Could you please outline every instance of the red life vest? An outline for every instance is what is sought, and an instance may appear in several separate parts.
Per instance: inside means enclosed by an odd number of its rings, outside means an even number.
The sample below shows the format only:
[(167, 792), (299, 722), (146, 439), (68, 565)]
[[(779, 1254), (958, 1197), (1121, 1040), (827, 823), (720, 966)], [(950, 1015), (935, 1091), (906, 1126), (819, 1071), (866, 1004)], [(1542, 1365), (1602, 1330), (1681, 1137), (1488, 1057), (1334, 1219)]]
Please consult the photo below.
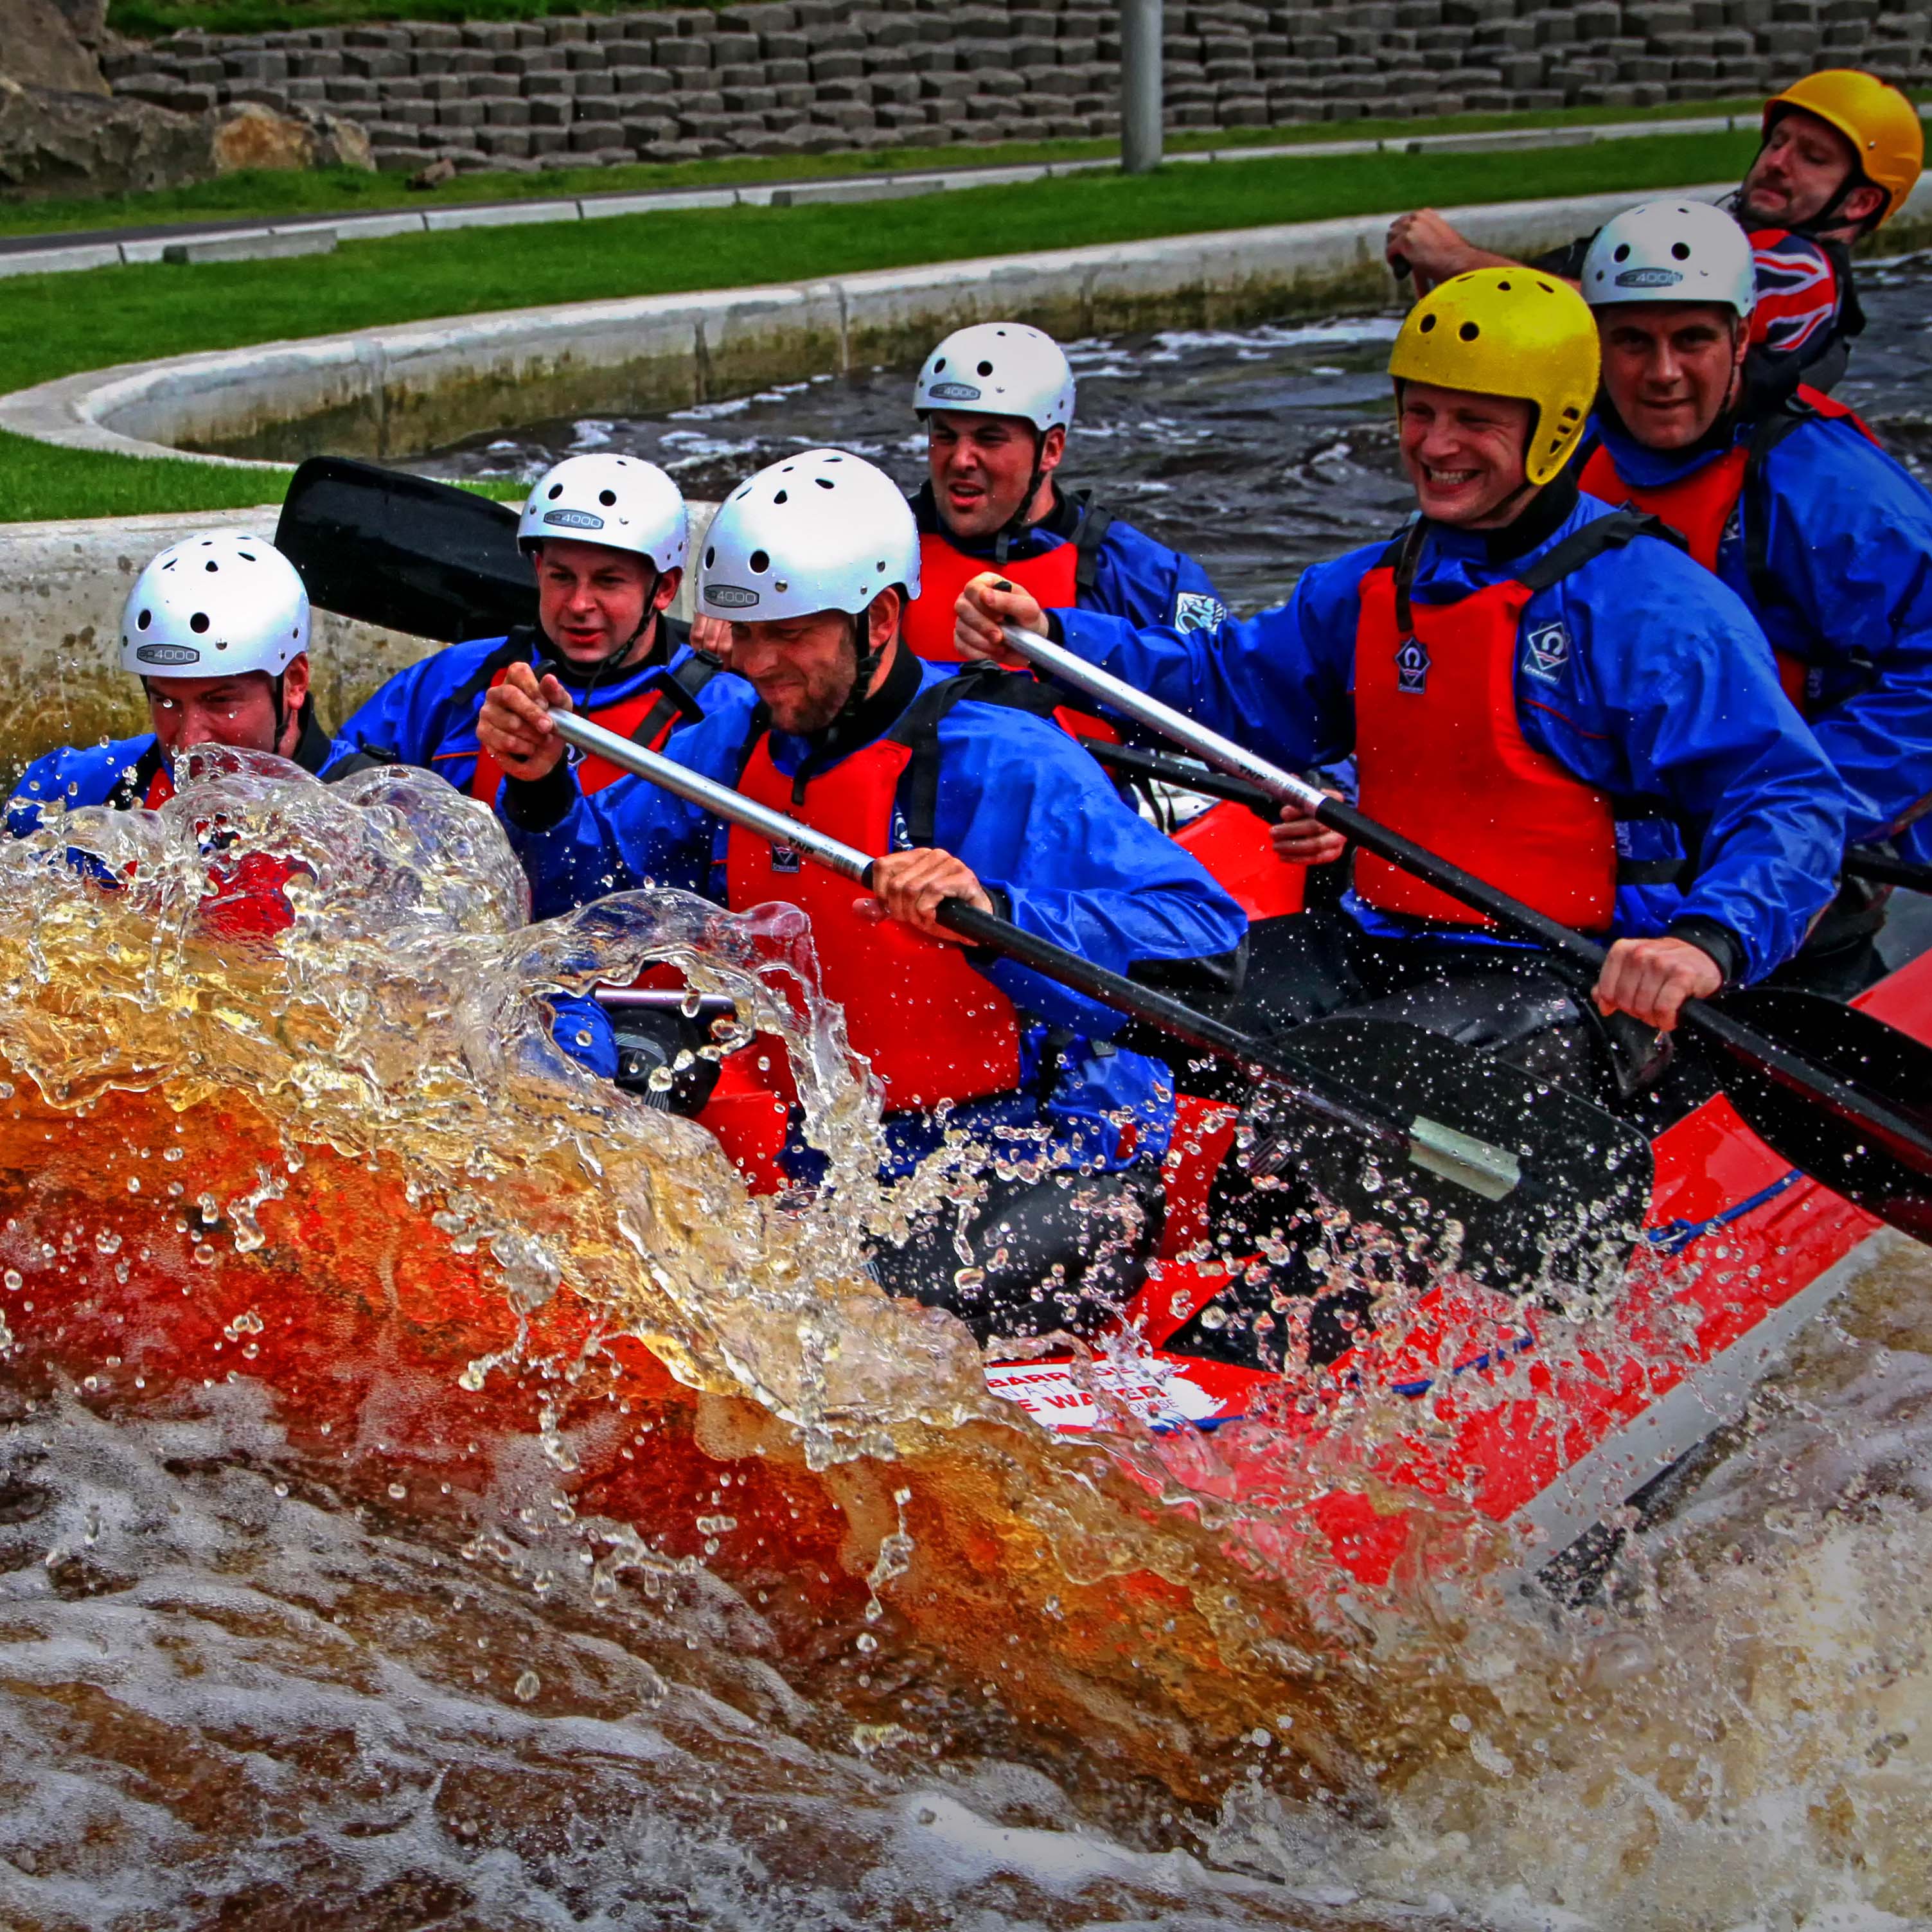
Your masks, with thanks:
[[(1406, 591), (1426, 526), (1420, 522), (1363, 579), (1354, 663), (1355, 745), (1362, 811), (1553, 918), (1592, 932), (1611, 923), (1618, 881), (1618, 856), (1612, 800), (1524, 740), (1517, 714), (1514, 679), (1522, 614), (1533, 596), (1608, 549), (1656, 526), (1650, 519), (1628, 514), (1595, 520), (1557, 545), (1522, 574), (1447, 605), (1412, 604)], [(1462, 925), (1488, 924), (1460, 902), (1365, 851), (1355, 859), (1354, 890), (1366, 903), (1388, 912)]]
[(151, 810), (158, 809), (173, 798), (176, 790), (170, 767), (164, 762), (158, 764), (142, 799), (143, 808)]
[(944, 535), (928, 532), (920, 537), (920, 595), (906, 608), (901, 628), (905, 641), (916, 656), (935, 662), (959, 662), (960, 656), (955, 645), (955, 608), (968, 582), (991, 570), (1032, 595), (1046, 609), (1072, 608), (1078, 603), (1082, 548), (1076, 542), (1064, 542), (1042, 554), (996, 565), (960, 550)]
[[(295, 915), (282, 890), (298, 872), (306, 869), (295, 861), (278, 854), (250, 851), (230, 862), (217, 856), (208, 866), (208, 890), (197, 910), (197, 923), (204, 933), (223, 938), (272, 938), (292, 926)], [(157, 810), (173, 799), (176, 790), (168, 764), (158, 762), (140, 802), (146, 809)]]
[[(1802, 383), (1794, 391), (1793, 406), (1769, 416), (1750, 438), (1684, 477), (1658, 486), (1634, 485), (1623, 477), (1607, 447), (1600, 443), (1586, 463), (1580, 476), (1581, 488), (1608, 503), (1630, 506), (1659, 518), (1683, 537), (1692, 558), (1714, 573), (1722, 538), (1752, 477), (1770, 449), (1808, 417), (1848, 422), (1876, 447), (1883, 447), (1876, 436), (1846, 404)], [(1795, 705), (1804, 708), (1810, 668), (1805, 660), (1782, 651), (1776, 653), (1780, 685)], [(1756, 588), (1774, 591), (1766, 560), (1760, 552), (1762, 532), (1747, 531), (1747, 572)]]
[[(588, 720), (650, 751), (660, 751), (675, 728), (694, 719), (695, 689), (667, 673), (624, 699), (582, 713)], [(480, 748), (470, 793), (494, 810), (506, 772), (491, 753)], [(574, 768), (580, 789), (587, 796), (626, 776), (623, 768), (595, 754), (585, 756)], [(488, 688), (494, 688), (506, 678), (509, 666), (505, 665), (491, 677)], [(712, 673), (709, 665), (695, 686), (700, 689)]]
[[(896, 921), (864, 918), (854, 909), (863, 891), (830, 870), (776, 851), (766, 840), (734, 826), (727, 844), (728, 904), (739, 910), (777, 898), (797, 904), (810, 918), (825, 992), (844, 1007), (849, 1042), (884, 1081), (889, 1110), (920, 1109), (1010, 1091), (1019, 1084), (1019, 1027), (1011, 1002), (969, 964), (962, 947), (920, 935)], [(914, 730), (934, 722), (930, 710), (919, 701), (895, 730), (806, 782), (802, 800), (772, 760), (768, 733), (760, 734), (738, 783), (746, 795), (867, 852), (889, 850), (897, 786), (914, 756)]]

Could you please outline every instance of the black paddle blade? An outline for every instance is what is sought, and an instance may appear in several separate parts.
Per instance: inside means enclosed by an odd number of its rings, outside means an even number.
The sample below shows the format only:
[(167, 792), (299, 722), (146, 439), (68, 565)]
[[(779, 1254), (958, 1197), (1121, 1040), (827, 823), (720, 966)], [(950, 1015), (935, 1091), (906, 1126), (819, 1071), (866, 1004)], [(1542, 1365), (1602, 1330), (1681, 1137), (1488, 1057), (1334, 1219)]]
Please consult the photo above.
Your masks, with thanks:
[(275, 545), (296, 566), (315, 606), (336, 614), (446, 644), (502, 634), (517, 625), (536, 622), (538, 602), (532, 571), (516, 548), (517, 514), (509, 507), (452, 486), (347, 458), (319, 456), (301, 464), (290, 483), (278, 527)]
[(1904, 1135), (1887, 1131), (1887, 1123), (1834, 1102), (1829, 1093), (1787, 1079), (1726, 1034), (1700, 1028), (1704, 1039), (1726, 1053), (1724, 1088), (1747, 1124), (1782, 1157), (1865, 1210), (1922, 1240), (1932, 1241), (1932, 1048), (1858, 1010), (1814, 993), (1762, 987), (1725, 994), (1718, 1012), (1808, 1060), (1851, 1091), (1850, 1099), (1883, 1109), (1913, 1132)]
[(1274, 1160), (1284, 1180), (1294, 1177), (1357, 1221), (1422, 1231), (1436, 1264), (1450, 1261), (1501, 1289), (1545, 1288), (1564, 1300), (1571, 1292), (1612, 1290), (1636, 1243), (1651, 1202), (1654, 1168), (1648, 1138), (1576, 1092), (1535, 1080), (1505, 1061), (1404, 1022), (1340, 1016), (1299, 1026), (1288, 1036), (1297, 1056), (1394, 1116), (1439, 1121), (1513, 1152), (1520, 1162), (1520, 1182), (1502, 1199), (1489, 1202), (1397, 1160), (1366, 1160), (1360, 1143), (1324, 1129), (1321, 1122), (1270, 1109), (1260, 1096), (1250, 1168)]

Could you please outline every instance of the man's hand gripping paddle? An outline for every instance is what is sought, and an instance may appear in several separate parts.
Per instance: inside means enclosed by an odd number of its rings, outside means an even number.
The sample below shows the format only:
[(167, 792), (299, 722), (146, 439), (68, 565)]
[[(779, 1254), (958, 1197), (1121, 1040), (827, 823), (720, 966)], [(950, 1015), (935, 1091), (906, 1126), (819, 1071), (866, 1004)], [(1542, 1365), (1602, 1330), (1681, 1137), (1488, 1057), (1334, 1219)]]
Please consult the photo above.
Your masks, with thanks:
[[(1783, 1157), (1875, 1215), (1920, 1239), (1932, 1240), (1932, 1048), (1865, 1013), (1816, 994), (1763, 988), (1726, 993), (1720, 1003), (1688, 1001), (1682, 1016), (1722, 1064), (1716, 1070), (1730, 1100), (1752, 1129)], [(1011, 650), (1044, 673), (1174, 742), (1216, 770), (1257, 787), (1558, 956), (1598, 970), (1606, 949), (1364, 815), (1353, 807), (1198, 724), (1039, 634), (1006, 626), (1005, 638)]]
[[(1648, 1200), (1651, 1170), (1648, 1142), (1586, 1102), (1490, 1064), (1439, 1065), (1451, 1043), (1434, 1042), (1416, 1028), (1386, 1027), (1384, 1034), (1402, 1036), (1399, 1052), (1381, 1040), (1376, 1099), (1354, 1090), (1348, 1072), (1356, 1054), (1336, 1055), (1335, 1067), (1239, 1032), (1207, 1014), (955, 898), (938, 908), (938, 922), (973, 946), (988, 948), (1202, 1052), (1234, 1064), (1298, 1114), (1378, 1156), (1420, 1170), (1407, 1192), (1428, 1187), (1431, 1215), (1458, 1222), (1462, 1261), (1498, 1276), (1539, 1275), (1570, 1244), (1577, 1210), (1588, 1220), (1592, 1244), (1634, 1234)], [(568, 712), (552, 712), (551, 725), (568, 744), (605, 758), (712, 814), (868, 887), (874, 858)], [(1472, 1133), (1412, 1108), (1418, 1088), (1444, 1098), (1480, 1130)], [(1412, 1200), (1400, 1210), (1404, 1219), (1420, 1220)]]

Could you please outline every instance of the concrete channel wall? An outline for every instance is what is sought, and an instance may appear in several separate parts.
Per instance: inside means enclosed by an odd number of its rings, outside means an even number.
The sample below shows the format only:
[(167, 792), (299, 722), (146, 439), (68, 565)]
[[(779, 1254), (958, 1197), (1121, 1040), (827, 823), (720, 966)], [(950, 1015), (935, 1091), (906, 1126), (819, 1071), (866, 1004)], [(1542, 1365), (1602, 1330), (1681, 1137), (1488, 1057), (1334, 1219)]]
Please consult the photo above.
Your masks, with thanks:
[[(500, 312), (129, 365), (70, 376), (0, 399), (0, 428), (67, 446), (132, 456), (190, 451), (235, 460), (292, 460), (320, 449), (394, 460), (500, 426), (557, 416), (660, 410), (748, 392), (776, 379), (916, 358), (946, 329), (970, 320), (1010, 316), (1071, 337), (1160, 326), (1216, 326), (1390, 302), (1396, 292), (1380, 256), (1387, 217), (1376, 216), (930, 265), (822, 280)], [(1472, 238), (1508, 252), (1540, 250), (1595, 226), (1630, 201), (1624, 194), (1451, 210)]]

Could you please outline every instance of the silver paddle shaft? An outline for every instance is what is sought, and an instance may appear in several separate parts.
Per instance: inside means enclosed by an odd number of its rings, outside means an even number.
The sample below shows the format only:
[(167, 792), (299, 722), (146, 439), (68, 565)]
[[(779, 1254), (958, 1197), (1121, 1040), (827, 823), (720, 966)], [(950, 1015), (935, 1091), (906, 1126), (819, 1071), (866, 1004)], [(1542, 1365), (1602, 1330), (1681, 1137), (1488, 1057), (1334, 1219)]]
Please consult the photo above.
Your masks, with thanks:
[(1276, 800), (1315, 811), (1327, 798), (1321, 788), (1284, 770), (1159, 701), (1040, 634), (1008, 623), (1001, 627), (1008, 646), (1042, 671), (1186, 748), (1214, 769), (1248, 780)]
[(862, 885), (868, 884), (872, 856), (749, 799), (734, 788), (718, 782), (571, 712), (553, 710), (549, 715), (553, 727), (566, 742), (587, 754), (598, 755), (728, 821), (748, 829), (777, 846), (788, 848)]

